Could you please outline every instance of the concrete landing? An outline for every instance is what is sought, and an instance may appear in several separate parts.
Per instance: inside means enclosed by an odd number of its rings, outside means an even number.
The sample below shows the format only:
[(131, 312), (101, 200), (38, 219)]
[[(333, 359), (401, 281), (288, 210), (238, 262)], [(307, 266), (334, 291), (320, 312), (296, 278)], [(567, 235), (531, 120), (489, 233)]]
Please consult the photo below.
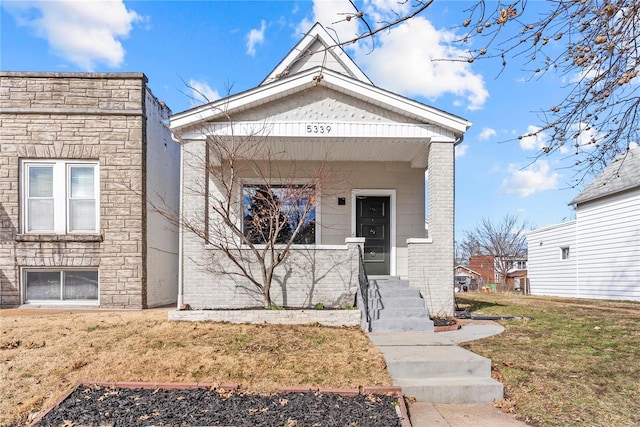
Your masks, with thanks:
[(441, 404), (433, 404), (425, 402), (415, 402), (409, 404), (408, 411), (412, 427), (522, 427), (527, 426), (527, 424), (516, 419), (513, 415), (504, 413), (500, 409), (487, 404), (477, 405)]

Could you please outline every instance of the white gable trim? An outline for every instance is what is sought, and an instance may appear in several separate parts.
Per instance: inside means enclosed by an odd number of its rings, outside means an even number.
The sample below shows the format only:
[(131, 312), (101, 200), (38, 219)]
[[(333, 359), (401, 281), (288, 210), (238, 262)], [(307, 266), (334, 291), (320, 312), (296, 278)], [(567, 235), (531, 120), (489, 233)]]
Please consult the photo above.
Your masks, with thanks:
[(264, 85), (284, 77), (289, 68), (305, 55), (313, 54), (318, 52), (307, 52), (316, 40), (320, 42), (326, 49), (326, 53), (333, 56), (351, 75), (352, 77), (368, 84), (373, 84), (364, 73), (331, 36), (321, 24), (316, 23), (305, 35), (302, 39), (262, 82), (260, 86)]
[(175, 133), (180, 133), (181, 129), (197, 125), (203, 122), (220, 118), (270, 102), (318, 85), (324, 85), (329, 88), (423, 122), (445, 128), (461, 136), (472, 124), (461, 118), (437, 109), (329, 70), (324, 70), (320, 67), (316, 67), (285, 79), (252, 89), (173, 116), (171, 117), (170, 128)]

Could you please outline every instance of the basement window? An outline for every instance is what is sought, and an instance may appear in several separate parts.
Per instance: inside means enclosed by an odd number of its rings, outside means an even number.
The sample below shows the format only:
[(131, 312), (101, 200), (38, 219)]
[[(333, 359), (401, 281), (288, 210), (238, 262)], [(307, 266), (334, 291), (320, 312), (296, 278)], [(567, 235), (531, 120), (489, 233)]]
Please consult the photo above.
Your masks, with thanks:
[(98, 270), (84, 269), (29, 269), (24, 271), (24, 302), (31, 302), (88, 301), (98, 302)]

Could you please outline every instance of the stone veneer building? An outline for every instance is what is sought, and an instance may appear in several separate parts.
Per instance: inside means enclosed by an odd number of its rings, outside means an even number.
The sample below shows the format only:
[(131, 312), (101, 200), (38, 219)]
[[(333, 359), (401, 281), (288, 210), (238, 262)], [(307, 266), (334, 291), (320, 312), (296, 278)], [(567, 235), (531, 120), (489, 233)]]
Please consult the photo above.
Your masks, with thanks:
[(179, 188), (179, 148), (164, 123), (170, 113), (169, 109), (153, 96), (143, 73), (56, 73), (0, 72), (0, 306), (60, 306), (138, 309), (169, 304), (176, 301), (178, 277), (178, 238), (175, 228), (152, 205), (177, 211)]

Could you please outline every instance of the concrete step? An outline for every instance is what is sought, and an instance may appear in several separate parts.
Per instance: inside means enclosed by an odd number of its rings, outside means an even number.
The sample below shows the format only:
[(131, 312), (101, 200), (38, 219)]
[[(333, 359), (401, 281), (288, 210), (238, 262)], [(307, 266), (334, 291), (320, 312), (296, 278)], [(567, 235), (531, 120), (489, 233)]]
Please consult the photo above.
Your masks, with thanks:
[(400, 346), (398, 347), (385, 347), (381, 349), (384, 355), (389, 374), (394, 378), (426, 378), (430, 380), (434, 378), (456, 377), (491, 378), (491, 360), (456, 346), (430, 346), (426, 347), (414, 346)]
[(422, 318), (429, 319), (428, 312), (424, 307), (419, 308), (383, 308), (378, 311), (378, 318), (382, 319), (393, 318)]
[(418, 298), (422, 299), (420, 292), (418, 289), (406, 287), (387, 287), (381, 286), (377, 288), (380, 296), (384, 298), (389, 297), (409, 297)]
[(424, 304), (424, 300), (420, 298), (412, 297), (388, 297), (380, 299), (382, 308), (425, 308)]
[(484, 404), (503, 399), (503, 385), (491, 378), (447, 377), (449, 378), (394, 378), (393, 384), (401, 387), (404, 395), (409, 397), (413, 397), (418, 401), (423, 401), (435, 404)]
[(430, 319), (392, 318), (372, 320), (370, 325), (371, 329), (371, 332), (384, 332), (407, 331), (415, 331), (434, 332), (434, 327), (433, 323)]

